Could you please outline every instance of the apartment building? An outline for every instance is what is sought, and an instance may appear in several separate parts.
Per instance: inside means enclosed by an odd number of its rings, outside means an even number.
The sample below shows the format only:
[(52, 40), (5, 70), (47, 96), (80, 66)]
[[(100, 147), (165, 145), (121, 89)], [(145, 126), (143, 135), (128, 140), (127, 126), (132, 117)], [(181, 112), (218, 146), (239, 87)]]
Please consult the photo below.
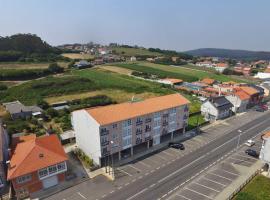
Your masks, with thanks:
[(105, 159), (109, 156), (119, 160), (145, 150), (161, 143), (169, 140), (179, 134), (183, 133), (188, 119), (188, 107), (189, 101), (179, 94), (174, 94), (152, 98), (143, 101), (131, 102), (75, 111), (72, 114), (72, 122), (75, 132), (77, 145), (81, 149), (94, 160), (95, 163), (99, 165), (104, 165)]

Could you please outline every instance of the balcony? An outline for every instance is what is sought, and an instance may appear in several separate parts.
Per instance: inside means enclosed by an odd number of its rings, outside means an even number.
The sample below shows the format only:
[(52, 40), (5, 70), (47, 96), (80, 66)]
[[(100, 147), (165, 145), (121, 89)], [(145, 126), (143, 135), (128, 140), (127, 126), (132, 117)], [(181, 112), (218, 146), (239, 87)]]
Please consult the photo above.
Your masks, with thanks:
[(165, 118), (169, 117), (169, 114), (163, 114), (163, 118)]
[(146, 137), (145, 136), (145, 141), (148, 141), (152, 139), (152, 137), (150, 136)]
[(136, 131), (136, 135), (142, 134), (142, 130), (141, 129), (137, 129)]
[(109, 145), (109, 141), (103, 141), (102, 143), (101, 141), (101, 146), (104, 146)]
[(168, 121), (165, 121), (161, 124), (164, 126), (168, 126)]
[(101, 130), (100, 132), (100, 136), (108, 135), (109, 134), (109, 130)]
[(145, 118), (145, 123), (148, 123), (152, 121), (151, 118), (147, 118), (146, 120)]
[(145, 132), (150, 132), (151, 131), (151, 127), (147, 127), (149, 128), (145, 128)]
[(143, 121), (137, 121), (136, 124), (136, 126), (139, 126), (143, 124)]

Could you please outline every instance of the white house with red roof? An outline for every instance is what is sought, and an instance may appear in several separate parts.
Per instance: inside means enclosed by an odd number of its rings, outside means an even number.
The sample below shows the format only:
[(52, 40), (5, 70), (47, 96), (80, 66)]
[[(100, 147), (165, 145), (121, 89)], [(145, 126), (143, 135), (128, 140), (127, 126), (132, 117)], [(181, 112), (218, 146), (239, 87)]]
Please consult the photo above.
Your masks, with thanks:
[(56, 185), (60, 182), (65, 180), (65, 173), (67, 170), (67, 166), (66, 162), (68, 158), (57, 136), (58, 135), (54, 135), (39, 137), (35, 137), (37, 136), (33, 134), (26, 136), (21, 136), (13, 139), (12, 144), (12, 155), (8, 167), (8, 171), (7, 178), (12, 184), (14, 190), (18, 199), (25, 198), (29, 196), (31, 197), (31, 193), (33, 193)]

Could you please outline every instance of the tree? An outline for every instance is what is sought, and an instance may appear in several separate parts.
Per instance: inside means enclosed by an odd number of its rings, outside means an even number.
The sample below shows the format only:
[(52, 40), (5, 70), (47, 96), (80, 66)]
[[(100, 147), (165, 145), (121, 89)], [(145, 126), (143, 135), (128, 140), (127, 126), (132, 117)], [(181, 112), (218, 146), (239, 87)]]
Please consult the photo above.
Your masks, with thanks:
[(60, 67), (57, 63), (51, 63), (48, 68), (49, 71), (53, 73), (60, 73), (64, 71), (64, 68)]
[(58, 111), (54, 110), (56, 109), (50, 108), (49, 108), (46, 113), (52, 118), (57, 117), (59, 115)]
[(9, 88), (4, 84), (0, 84), (0, 91), (7, 90)]
[(39, 99), (37, 102), (37, 105), (43, 109), (48, 109), (49, 108), (49, 104), (45, 101), (43, 99)]

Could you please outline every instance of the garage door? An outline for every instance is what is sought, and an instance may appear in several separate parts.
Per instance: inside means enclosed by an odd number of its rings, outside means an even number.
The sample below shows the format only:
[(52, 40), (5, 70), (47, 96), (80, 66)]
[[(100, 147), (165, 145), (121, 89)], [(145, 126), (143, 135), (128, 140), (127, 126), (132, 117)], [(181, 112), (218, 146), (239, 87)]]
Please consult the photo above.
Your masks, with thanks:
[(57, 176), (53, 176), (48, 178), (47, 178), (42, 181), (43, 185), (43, 188), (48, 188), (58, 184), (58, 180)]

